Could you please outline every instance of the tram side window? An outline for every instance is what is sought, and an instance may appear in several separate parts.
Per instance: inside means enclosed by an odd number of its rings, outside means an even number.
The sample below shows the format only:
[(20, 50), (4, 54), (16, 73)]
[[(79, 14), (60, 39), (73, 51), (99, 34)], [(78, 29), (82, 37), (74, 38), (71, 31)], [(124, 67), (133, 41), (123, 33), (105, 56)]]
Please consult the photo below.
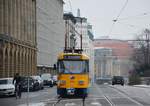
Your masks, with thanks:
[(65, 67), (63, 63), (63, 61), (59, 61), (58, 63), (58, 67), (59, 73), (63, 73), (65, 69)]
[(89, 61), (85, 61), (85, 69), (86, 71), (84, 72), (89, 72)]

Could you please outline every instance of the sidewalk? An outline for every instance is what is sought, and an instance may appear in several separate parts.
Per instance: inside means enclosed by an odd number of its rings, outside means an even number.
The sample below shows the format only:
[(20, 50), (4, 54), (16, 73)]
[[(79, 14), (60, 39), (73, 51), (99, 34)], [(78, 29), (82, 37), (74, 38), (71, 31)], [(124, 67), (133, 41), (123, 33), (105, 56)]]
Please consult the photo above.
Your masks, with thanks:
[(146, 88), (150, 88), (150, 85), (133, 85), (133, 87), (137, 87)]

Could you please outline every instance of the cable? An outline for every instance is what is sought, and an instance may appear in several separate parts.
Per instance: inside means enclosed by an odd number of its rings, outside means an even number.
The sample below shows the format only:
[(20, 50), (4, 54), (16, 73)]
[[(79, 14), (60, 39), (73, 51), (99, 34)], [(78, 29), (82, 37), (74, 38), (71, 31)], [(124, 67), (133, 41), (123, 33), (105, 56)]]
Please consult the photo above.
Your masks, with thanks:
[(118, 20), (118, 19), (125, 8), (127, 6), (128, 0), (126, 0), (125, 4), (124, 4), (116, 18), (117, 19), (114, 19), (111, 27), (109, 31), (108, 36), (110, 35), (115, 24)]
[(126, 1), (120, 12), (117, 17), (116, 20), (116, 22), (125, 8), (128, 2), (128, 0), (126, 0)]
[(134, 18), (139, 18), (143, 16), (147, 16), (150, 15), (150, 12), (146, 12), (148, 13), (144, 13), (133, 16), (126, 17), (124, 18), (120, 18), (119, 21), (122, 20), (127, 20), (131, 18), (136, 19)]

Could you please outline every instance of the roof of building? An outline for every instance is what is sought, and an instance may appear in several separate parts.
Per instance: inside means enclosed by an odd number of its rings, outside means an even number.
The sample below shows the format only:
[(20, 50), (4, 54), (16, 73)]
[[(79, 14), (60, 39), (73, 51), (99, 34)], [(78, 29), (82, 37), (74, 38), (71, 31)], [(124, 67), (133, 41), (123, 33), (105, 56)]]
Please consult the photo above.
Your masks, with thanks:
[(76, 23), (76, 19), (75, 18), (71, 12), (67, 13), (64, 13), (64, 17), (63, 15), (64, 20), (70, 20), (74, 23)]
[(97, 47), (95, 48), (99, 47), (112, 48), (113, 50), (113, 55), (115, 55), (119, 57), (127, 57), (132, 55), (133, 51), (133, 49), (130, 44), (126, 41), (113, 39), (95, 39), (94, 42), (94, 47)]

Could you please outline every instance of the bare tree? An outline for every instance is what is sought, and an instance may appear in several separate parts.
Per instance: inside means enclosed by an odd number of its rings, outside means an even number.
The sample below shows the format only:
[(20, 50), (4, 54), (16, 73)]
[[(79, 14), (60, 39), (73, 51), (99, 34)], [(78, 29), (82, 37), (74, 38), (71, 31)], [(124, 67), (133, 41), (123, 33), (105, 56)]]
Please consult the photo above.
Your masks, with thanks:
[(140, 72), (145, 73), (146, 71), (146, 74), (148, 70), (150, 74), (150, 30), (148, 29), (144, 29), (146, 30), (143, 30), (141, 34), (137, 35), (134, 53), (133, 55), (133, 59), (135, 62), (135, 69)]

